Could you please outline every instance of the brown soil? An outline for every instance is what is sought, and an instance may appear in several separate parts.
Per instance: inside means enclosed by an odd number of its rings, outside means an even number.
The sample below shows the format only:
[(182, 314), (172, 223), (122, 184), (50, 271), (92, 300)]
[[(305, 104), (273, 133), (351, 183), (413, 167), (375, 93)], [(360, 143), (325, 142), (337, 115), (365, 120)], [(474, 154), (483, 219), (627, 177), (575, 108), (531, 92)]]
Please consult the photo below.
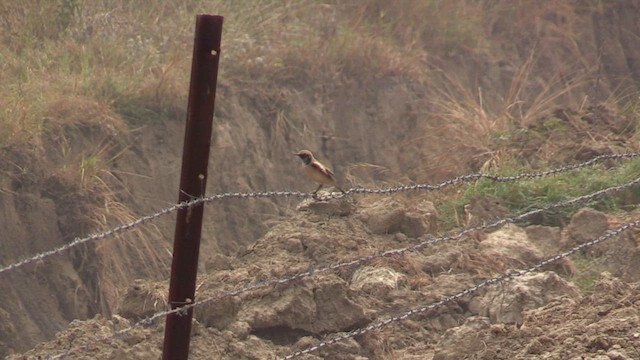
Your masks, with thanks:
[[(456, 139), (456, 134), (439, 134), (420, 146), (425, 129), (442, 128), (441, 124), (415, 121), (429, 114), (423, 101), (432, 87), (399, 77), (354, 78), (344, 74), (315, 87), (308, 78), (289, 84), (273, 83), (278, 90), (268, 94), (237, 91), (223, 80), (220, 85), (208, 193), (286, 189), (312, 190), (311, 185), (290, 174), (298, 170), (290, 151), (301, 148), (317, 149), (322, 159), (329, 159), (342, 184), (361, 185), (436, 180), (480, 169), (492, 156)], [(285, 355), (318, 343), (325, 338), (448, 296), (509, 268), (523, 268), (583, 239), (578, 223), (592, 225), (587, 236), (612, 227), (625, 219), (597, 214), (586, 209), (563, 228), (509, 226), (489, 234), (476, 234), (460, 241), (438, 244), (419, 252), (376, 260), (359, 269), (347, 268), (299, 280), (295, 283), (224, 299), (196, 308), (191, 349), (192, 358), (259, 359)], [(637, 233), (629, 232), (581, 255), (594, 257), (594, 284), (572, 284), (577, 265), (569, 259), (545, 272), (505, 283), (370, 333), (330, 345), (302, 358), (371, 359), (629, 359), (640, 358), (639, 242)], [(161, 352), (163, 322), (137, 328), (125, 335), (87, 345), (94, 337), (106, 336), (164, 307), (166, 290), (166, 274), (173, 227), (171, 216), (154, 223), (158, 231), (148, 230), (156, 255), (149, 259), (123, 244), (122, 262), (113, 264), (109, 245), (124, 240), (104, 240), (0, 276), (0, 357), (37, 359), (78, 347), (68, 358), (89, 359), (157, 359)], [(611, 2), (594, 9), (572, 8), (580, 38), (559, 38), (554, 30), (566, 22), (562, 11), (542, 13), (530, 34), (514, 34), (496, 22), (489, 33), (498, 40), (516, 47), (521, 59), (490, 59), (472, 54), (465, 46), (447, 48), (433, 60), (443, 72), (462, 71), (474, 85), (498, 91), (509, 87), (515, 63), (527, 57), (533, 44), (541, 51), (533, 73), (542, 77), (552, 69), (569, 69), (566, 60), (578, 54), (597, 75), (580, 95), (588, 96), (588, 106), (550, 108), (544, 116), (527, 121), (515, 136), (495, 143), (523, 162), (557, 164), (587, 159), (595, 155), (637, 148), (635, 121), (603, 102), (613, 94), (635, 98), (640, 81), (640, 33), (636, 2)], [(206, 207), (198, 300), (225, 289), (385, 250), (414, 244), (437, 232), (436, 215), (426, 194), (409, 199), (368, 196), (323, 204), (285, 200), (222, 201)], [(52, 170), (69, 160), (44, 150), (56, 146), (56, 134), (51, 134), (52, 144), (42, 144), (41, 154), (30, 154), (14, 148), (2, 154), (0, 193), (0, 226), (7, 241), (0, 241), (0, 263), (6, 264), (40, 251), (51, 249), (97, 229), (87, 212), (103, 200)], [(138, 129), (125, 141), (129, 149), (112, 164), (120, 199), (139, 214), (146, 214), (175, 202), (183, 128), (182, 122), (162, 121)], [(77, 154), (90, 144), (122, 141), (108, 129), (87, 125), (64, 132)], [(275, 115), (279, 108), (297, 109), (300, 122), (280, 123)], [(478, 201), (487, 217), (505, 213), (502, 206), (486, 208)], [(117, 280), (107, 274), (114, 268), (126, 268)], [(161, 270), (150, 271), (146, 261), (157, 261)]]
[[(219, 299), (195, 309), (191, 353), (192, 358), (251, 359), (281, 357), (317, 344), (322, 340), (415, 307), (435, 302), (508, 268), (529, 266), (555, 253), (568, 242), (584, 233), (571, 225), (555, 241), (535, 236), (554, 229), (537, 226), (528, 231), (513, 224), (485, 235), (484, 239), (464, 238), (459, 241), (441, 243), (401, 257), (383, 257), (358, 268), (347, 267), (335, 272), (324, 273), (283, 285)], [(353, 359), (366, 358), (500, 359), (569, 358), (597, 358), (601, 355), (630, 359), (639, 357), (640, 283), (624, 282), (637, 280), (637, 273), (629, 274), (623, 270), (635, 264), (620, 260), (615, 274), (601, 273), (591, 287), (582, 290), (570, 282), (575, 266), (568, 259), (544, 272), (526, 275), (480, 291), (435, 309), (351, 339), (327, 346), (303, 358)], [(361, 202), (344, 216), (326, 215), (328, 205), (314, 208), (312, 199), (303, 202), (295, 215), (273, 227), (242, 256), (218, 258), (200, 279), (199, 298), (203, 299), (221, 290), (306, 270), (312, 266), (368, 255), (382, 249), (409, 246), (427, 238), (430, 224), (416, 221), (408, 228), (412, 214), (405, 203), (379, 211), (382, 200)], [(160, 357), (164, 321), (111, 338), (113, 332), (163, 309), (167, 284), (139, 280), (128, 289), (111, 320), (100, 316), (88, 321), (74, 321), (52, 341), (40, 344), (35, 349), (13, 359), (32, 359), (68, 350), (71, 358), (110, 359), (116, 357), (148, 359)], [(629, 232), (596, 247), (600, 259), (610, 264), (618, 252), (638, 252), (638, 232)], [(615, 227), (620, 222), (586, 207), (574, 216), (571, 223), (575, 225), (602, 215), (605, 224)], [(390, 233), (373, 232), (369, 220), (385, 214), (386, 223), (397, 230)], [(597, 236), (600, 223), (595, 220), (592, 233)], [(336, 200), (332, 206), (335, 210), (343, 205)]]

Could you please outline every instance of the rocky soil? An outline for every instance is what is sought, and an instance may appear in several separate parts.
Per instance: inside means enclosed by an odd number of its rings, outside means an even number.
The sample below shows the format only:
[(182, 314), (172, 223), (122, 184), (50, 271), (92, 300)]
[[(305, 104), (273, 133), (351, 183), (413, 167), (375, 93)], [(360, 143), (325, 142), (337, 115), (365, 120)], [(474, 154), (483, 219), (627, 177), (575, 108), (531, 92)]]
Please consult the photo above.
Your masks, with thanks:
[[(624, 221), (585, 207), (577, 212), (565, 228), (509, 225), (488, 233), (479, 233), (454, 241), (442, 242), (402, 256), (387, 256), (355, 266), (320, 273), (287, 283), (216, 300), (195, 309), (191, 353), (191, 358), (258, 359), (281, 357), (318, 344), (322, 341), (417, 307), (435, 302), (506, 270), (526, 268), (559, 251), (600, 235)], [(636, 271), (640, 252), (638, 232), (630, 231), (587, 250), (579, 256), (597, 256), (597, 268), (592, 283), (579, 286), (572, 282), (577, 267), (571, 259), (566, 258), (538, 273), (533, 273), (494, 285), (444, 305), (358, 336), (337, 342), (299, 357), (309, 359), (591, 359), (635, 359), (640, 357), (640, 272)], [(408, 203), (387, 198), (352, 198), (320, 202), (310, 199), (302, 202), (292, 217), (275, 225), (239, 257), (218, 256), (206, 264), (206, 272), (199, 280), (199, 300), (223, 290), (228, 290), (338, 262), (370, 255), (386, 249), (408, 247), (429, 238), (436, 230), (436, 212), (429, 199)], [(166, 284), (140, 280), (128, 288), (111, 320), (100, 316), (88, 321), (75, 321), (51, 341), (39, 345), (33, 350), (9, 359), (39, 359), (70, 349), (69, 359), (152, 359), (161, 356), (163, 320), (111, 338), (112, 333), (165, 308)], [(109, 339), (94, 341), (103, 335)]]

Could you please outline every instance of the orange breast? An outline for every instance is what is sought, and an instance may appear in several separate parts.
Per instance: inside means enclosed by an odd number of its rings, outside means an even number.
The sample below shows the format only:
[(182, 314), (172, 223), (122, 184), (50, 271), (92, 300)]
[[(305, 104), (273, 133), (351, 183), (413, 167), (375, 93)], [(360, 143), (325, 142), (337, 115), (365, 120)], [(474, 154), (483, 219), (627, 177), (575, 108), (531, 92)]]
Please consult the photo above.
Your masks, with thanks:
[(303, 168), (305, 173), (312, 179), (316, 182), (321, 184), (328, 185), (335, 185), (335, 181), (333, 177), (332, 176), (321, 171), (311, 166), (308, 166), (308, 165)]

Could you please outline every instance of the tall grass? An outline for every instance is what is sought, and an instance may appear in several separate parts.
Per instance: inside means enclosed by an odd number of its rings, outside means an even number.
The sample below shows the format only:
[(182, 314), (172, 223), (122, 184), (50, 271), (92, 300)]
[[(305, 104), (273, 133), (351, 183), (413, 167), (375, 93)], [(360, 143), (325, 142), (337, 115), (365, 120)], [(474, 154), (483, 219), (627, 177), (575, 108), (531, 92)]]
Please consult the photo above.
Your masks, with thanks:
[[(29, 143), (38, 132), (49, 108), (52, 94), (67, 94), (100, 102), (128, 122), (138, 125), (181, 114), (185, 107), (194, 13), (218, 13), (225, 16), (221, 81), (243, 90), (269, 91), (274, 82), (299, 86), (314, 83), (335, 82), (337, 76), (372, 79), (396, 75), (422, 83), (437, 80), (444, 70), (450, 90), (431, 94), (445, 107), (453, 100), (475, 104), (484, 101), (479, 108), (466, 110), (482, 116), (483, 107), (499, 101), (503, 107), (491, 122), (503, 122), (502, 116), (527, 117), (538, 112), (530, 107), (525, 115), (522, 107), (532, 90), (548, 101), (536, 100), (532, 102), (545, 109), (554, 99), (548, 92), (557, 93), (556, 86), (531, 90), (531, 83), (546, 82), (559, 74), (550, 74), (548, 78), (538, 79), (529, 76), (536, 67), (531, 56), (524, 59), (512, 82), (512, 88), (500, 94), (503, 99), (492, 99), (493, 89), (488, 88), (478, 95), (478, 84), (471, 83), (461, 74), (446, 67), (446, 57), (461, 55), (470, 57), (519, 55), (520, 49), (505, 50), (503, 43), (491, 43), (490, 36), (495, 33), (502, 37), (501, 29), (508, 28), (526, 38), (538, 18), (552, 11), (571, 19), (569, 1), (518, 2), (502, 1), (488, 3), (477, 1), (402, 0), (393, 4), (379, 0), (351, 3), (305, 0), (293, 2), (277, 0), (259, 1), (239, 0), (190, 1), (170, 2), (154, 0), (141, 3), (119, 0), (92, 2), (76, 0), (60, 0), (43, 3), (32, 0), (16, 5), (4, 2), (0, 7), (6, 32), (0, 54), (4, 64), (0, 69), (5, 86), (0, 90), (3, 112), (0, 116), (0, 129), (9, 128), (14, 136), (0, 139), (0, 147), (12, 143)], [(576, 36), (569, 27), (553, 29), (573, 43)], [(535, 48), (535, 43), (526, 52), (545, 59), (548, 50)], [(15, 126), (16, 113), (23, 116), (24, 132)]]

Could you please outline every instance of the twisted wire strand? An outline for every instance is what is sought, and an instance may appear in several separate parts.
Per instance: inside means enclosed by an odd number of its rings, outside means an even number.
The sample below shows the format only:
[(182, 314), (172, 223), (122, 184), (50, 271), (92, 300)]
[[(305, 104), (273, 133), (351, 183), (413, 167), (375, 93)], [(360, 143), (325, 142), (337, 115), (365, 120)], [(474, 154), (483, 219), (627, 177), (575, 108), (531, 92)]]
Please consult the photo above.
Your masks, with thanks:
[(182, 202), (166, 208), (161, 209), (154, 213), (140, 217), (128, 223), (125, 223), (100, 233), (95, 233), (82, 238), (78, 237), (72, 241), (54, 249), (47, 250), (9, 265), (0, 268), (0, 274), (14, 270), (36, 261), (41, 261), (48, 257), (61, 253), (70, 249), (86, 243), (118, 235), (120, 233), (142, 225), (162, 216), (172, 213), (181, 209), (187, 208), (201, 204), (228, 198), (272, 197), (304, 197), (311, 196), (311, 194), (301, 192), (279, 191), (271, 191), (269, 192), (239, 193), (223, 193), (194, 199)]
[(278, 278), (252, 283), (232, 290), (220, 291), (204, 299), (173, 309), (158, 312), (127, 327), (116, 331), (111, 335), (94, 339), (88, 344), (74, 348), (50, 358), (57, 359), (80, 349), (85, 348), (94, 343), (105, 341), (117, 336), (123, 335), (138, 327), (151, 324), (160, 318), (173, 314), (186, 314), (187, 310), (223, 298), (235, 296), (251, 291), (263, 289), (273, 286), (291, 283), (298, 280), (318, 274), (334, 271), (345, 268), (361, 266), (373, 260), (384, 257), (400, 256), (406, 253), (418, 251), (428, 246), (441, 242), (461, 239), (467, 234), (479, 231), (488, 230), (510, 223), (515, 223), (535, 215), (554, 209), (576, 205), (584, 202), (640, 184), (640, 178), (619, 185), (607, 188), (582, 196), (553, 203), (536, 210), (532, 210), (516, 216), (498, 219), (490, 223), (460, 230), (456, 233), (428, 239), (408, 247), (393, 249), (351, 259), (319, 268), (309, 270)]
[[(619, 154), (610, 154), (600, 155), (582, 163), (572, 164), (539, 172), (529, 173), (522, 173), (512, 176), (501, 176), (482, 173), (473, 173), (460, 176), (446, 180), (444, 182), (434, 185), (424, 183), (420, 184), (402, 185), (393, 187), (381, 188), (364, 188), (360, 187), (348, 189), (345, 193), (348, 194), (356, 193), (377, 194), (385, 194), (406, 191), (424, 190), (431, 191), (439, 190), (448, 186), (460, 183), (470, 182), (484, 178), (497, 182), (511, 182), (526, 179), (534, 179), (553, 175), (594, 165), (604, 160), (621, 159), (628, 159), (640, 156), (639, 152), (630, 152)], [(340, 193), (334, 193), (320, 198), (321, 199), (338, 198), (344, 195)]]
[[(234, 192), (220, 193), (185, 201), (163, 209), (149, 215), (143, 216), (128, 223), (120, 225), (100, 233), (95, 233), (82, 238), (76, 238), (72, 241), (54, 249), (48, 250), (0, 268), (0, 275), (17, 269), (31, 263), (43, 260), (48, 257), (59, 254), (82, 244), (107, 238), (142, 225), (162, 216), (169, 214), (184, 208), (226, 199), (293, 197), (303, 198), (314, 197), (314, 193), (290, 191), (267, 191), (265, 192)], [(425, 183), (383, 188), (366, 188), (358, 187), (349, 189), (344, 193), (333, 193), (323, 196), (318, 196), (317, 200), (327, 200), (340, 198), (352, 194), (389, 194), (399, 192), (424, 190), (425, 191), (436, 191), (455, 184), (469, 182), (484, 178), (498, 182), (507, 182), (544, 177), (582, 168), (590, 166), (605, 160), (617, 160), (634, 158), (640, 156), (640, 152), (628, 152), (628, 153), (600, 155), (582, 163), (572, 164), (561, 167), (533, 173), (522, 173), (512, 176), (502, 176), (480, 173), (474, 173), (456, 177), (435, 185)]]
[(624, 224), (614, 230), (608, 231), (603, 235), (595, 239), (576, 246), (564, 252), (548, 258), (524, 270), (510, 270), (494, 277), (483, 281), (472, 287), (463, 290), (455, 294), (429, 304), (416, 307), (402, 313), (372, 323), (367, 326), (342, 334), (333, 337), (316, 345), (307, 348), (290, 354), (280, 359), (285, 360), (289, 360), (315, 351), (321, 348), (383, 327), (396, 322), (402, 321), (413, 315), (434, 309), (445, 304), (476, 292), (484, 287), (498, 283), (534, 272), (549, 264), (571, 255), (583, 249), (602, 242), (619, 235), (628, 229), (640, 226), (640, 220), (636, 220)]

